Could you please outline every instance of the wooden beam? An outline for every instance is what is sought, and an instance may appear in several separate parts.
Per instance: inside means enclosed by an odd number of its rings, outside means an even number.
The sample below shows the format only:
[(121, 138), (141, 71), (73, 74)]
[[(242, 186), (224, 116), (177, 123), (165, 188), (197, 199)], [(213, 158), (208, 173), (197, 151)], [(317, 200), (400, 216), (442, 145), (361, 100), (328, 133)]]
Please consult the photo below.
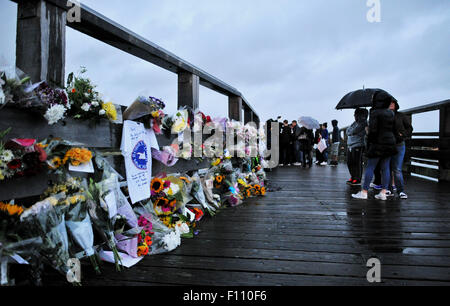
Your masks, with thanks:
[(242, 122), (242, 107), (243, 103), (242, 102), (242, 98), (238, 96), (229, 96), (228, 109), (229, 114), (229, 118), (230, 120), (234, 120)]
[(18, 1), (18, 8), (16, 46), (16, 66), (30, 76), (33, 82), (37, 82), (44, 80), (53, 85), (64, 87), (65, 77), (65, 43), (66, 11), (44, 0), (36, 1)]
[(244, 124), (246, 124), (250, 122), (253, 122), (253, 114), (252, 110), (246, 107), (245, 109), (244, 107)]
[(199, 108), (199, 77), (189, 72), (183, 71), (178, 73), (178, 107), (188, 106), (195, 110)]
[(448, 141), (443, 141), (449, 137), (450, 137), (450, 105), (445, 105), (441, 106), (440, 111), (440, 125), (439, 136), (441, 141), (439, 143), (439, 149), (441, 153), (439, 157), (439, 168), (441, 175), (438, 179), (443, 182), (446, 181), (450, 181), (450, 174), (449, 176), (450, 168), (450, 158), (449, 154), (443, 154), (450, 151), (450, 145)]

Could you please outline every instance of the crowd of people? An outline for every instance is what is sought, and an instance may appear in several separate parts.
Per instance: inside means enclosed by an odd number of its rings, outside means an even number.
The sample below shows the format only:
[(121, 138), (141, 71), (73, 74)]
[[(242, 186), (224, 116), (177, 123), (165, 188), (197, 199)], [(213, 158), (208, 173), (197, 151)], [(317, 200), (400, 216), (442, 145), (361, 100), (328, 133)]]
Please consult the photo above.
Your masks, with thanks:
[[(362, 186), (361, 191), (351, 197), (358, 199), (368, 199), (368, 192), (370, 188), (381, 191), (375, 195), (376, 199), (385, 200), (397, 192), (400, 199), (407, 199), (402, 171), (405, 154), (405, 140), (412, 136), (413, 128), (408, 118), (398, 111), (400, 107), (397, 101), (390, 96), (380, 92), (374, 99), (374, 104), (370, 112), (363, 108), (357, 108), (354, 113), (355, 120), (351, 126), (347, 128), (347, 165), (351, 177), (346, 183), (353, 186)], [(280, 154), (279, 167), (294, 166), (312, 167), (313, 163), (320, 166), (337, 166), (339, 159), (339, 150), (342, 140), (337, 120), (332, 121), (333, 128), (330, 135), (327, 123), (321, 124), (319, 129), (314, 131), (304, 126), (300, 127), (297, 121), (284, 120), (283, 123), (279, 123), (279, 144)]]
[[(337, 119), (332, 121), (333, 129), (331, 136), (328, 130), (328, 123), (321, 124), (319, 129), (315, 130), (309, 129), (304, 126), (300, 127), (295, 119), (290, 124), (288, 120), (284, 120), (279, 126), (279, 130), (280, 138), (279, 137), (280, 154), (279, 167), (294, 165), (292, 166), (312, 167), (313, 163), (317, 165), (324, 166), (330, 165), (334, 166), (338, 165), (339, 145), (341, 141), (340, 132)], [(318, 145), (322, 141), (325, 143), (324, 150), (321, 150)], [(316, 160), (314, 163), (314, 156), (313, 151), (315, 147), (315, 152)]]

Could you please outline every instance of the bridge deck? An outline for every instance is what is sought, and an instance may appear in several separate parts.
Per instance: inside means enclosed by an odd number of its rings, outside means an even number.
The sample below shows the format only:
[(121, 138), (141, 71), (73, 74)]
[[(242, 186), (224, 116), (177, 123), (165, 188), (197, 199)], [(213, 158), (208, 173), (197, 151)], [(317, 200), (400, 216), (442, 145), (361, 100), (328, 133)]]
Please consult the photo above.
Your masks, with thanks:
[[(431, 182), (412, 177), (408, 179), (407, 188), (410, 200), (390, 200), (384, 203), (376, 200), (360, 201), (351, 199), (352, 187), (346, 185), (347, 171), (344, 165), (336, 167), (316, 167), (305, 169), (296, 167), (276, 169), (268, 174), (271, 192), (264, 198), (256, 198), (237, 208), (227, 208), (214, 218), (203, 222), (199, 236), (191, 240), (183, 240), (181, 247), (169, 254), (148, 257), (132, 268), (120, 273), (115, 272), (112, 265), (104, 265), (102, 277), (93, 276), (88, 267), (84, 268), (83, 285), (224, 285), (229, 286), (254, 285), (258, 286), (277, 285), (370, 285), (366, 279), (368, 258), (377, 256), (381, 261), (382, 285), (450, 285), (450, 185)], [(64, 284), (65, 280), (52, 274), (45, 277), (47, 284)]]

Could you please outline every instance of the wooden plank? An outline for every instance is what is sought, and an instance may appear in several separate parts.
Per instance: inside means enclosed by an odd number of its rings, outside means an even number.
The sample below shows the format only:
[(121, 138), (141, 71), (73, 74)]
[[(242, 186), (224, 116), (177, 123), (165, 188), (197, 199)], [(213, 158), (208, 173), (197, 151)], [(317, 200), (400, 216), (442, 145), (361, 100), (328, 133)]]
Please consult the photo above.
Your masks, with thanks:
[(401, 112), (408, 115), (411, 114), (417, 114), (432, 111), (439, 110), (442, 106), (450, 104), (450, 100), (448, 99), (446, 100), (445, 100), (420, 106), (413, 108), (405, 110), (402, 110)]
[(434, 178), (440, 178), (440, 170), (436, 169), (426, 168), (428, 167), (423, 167), (415, 165), (411, 165), (410, 167), (411, 169), (411, 173), (413, 173), (417, 174)]
[(0, 112), (0, 130), (5, 130), (10, 127), (13, 128), (5, 138), (31, 138), (41, 141), (47, 138), (52, 138), (57, 137), (69, 141), (83, 144), (87, 147), (98, 148), (109, 148), (118, 142), (113, 131), (113, 125), (107, 119), (103, 119), (95, 124), (68, 118), (60, 121), (53, 125), (48, 125), (47, 121), (42, 115), (24, 110), (11, 107), (5, 107)]

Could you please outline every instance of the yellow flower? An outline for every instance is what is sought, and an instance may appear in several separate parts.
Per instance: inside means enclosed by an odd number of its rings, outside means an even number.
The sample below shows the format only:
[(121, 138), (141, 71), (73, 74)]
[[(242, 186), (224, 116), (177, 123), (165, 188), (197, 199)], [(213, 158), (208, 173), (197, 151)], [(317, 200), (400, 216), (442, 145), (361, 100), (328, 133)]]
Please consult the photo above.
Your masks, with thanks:
[(18, 216), (22, 214), (24, 210), (21, 206), (16, 205), (2, 202), (0, 202), (0, 211), (2, 211), (9, 212), (7, 213), (11, 216), (15, 215), (19, 215)]
[(155, 111), (151, 113), (151, 116), (155, 118), (158, 118), (159, 116), (159, 112), (157, 111)]
[(212, 166), (218, 166), (220, 164), (221, 160), (222, 159), (218, 158), (212, 163)]
[(113, 103), (111, 102), (107, 102), (109, 103), (103, 103), (102, 105), (102, 109), (105, 110), (107, 117), (112, 121), (118, 120), (117, 119), (117, 112), (115, 107)]

